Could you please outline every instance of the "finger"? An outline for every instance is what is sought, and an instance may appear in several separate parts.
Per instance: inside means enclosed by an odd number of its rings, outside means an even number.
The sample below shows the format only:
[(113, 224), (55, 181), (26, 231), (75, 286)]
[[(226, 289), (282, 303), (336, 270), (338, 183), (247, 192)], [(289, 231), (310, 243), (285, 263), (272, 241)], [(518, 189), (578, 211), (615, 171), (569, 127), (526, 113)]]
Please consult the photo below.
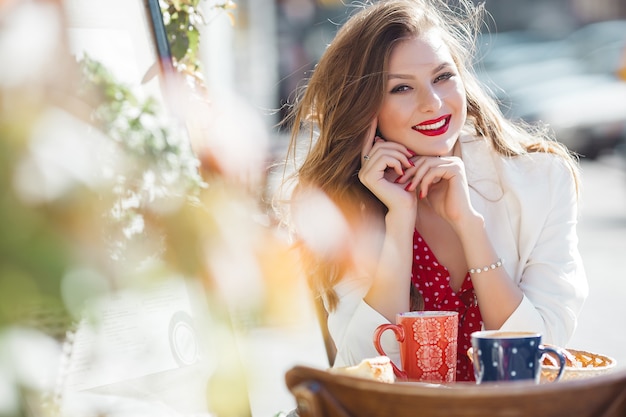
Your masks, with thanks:
[(407, 169), (416, 166), (412, 158), (413, 157), (411, 151), (406, 148), (405, 146), (398, 143), (387, 141), (383, 139), (376, 135), (374, 146), (370, 151), (370, 157), (380, 152), (386, 155), (391, 156), (398, 159), (401, 163), (402, 167)]
[(394, 180), (392, 177), (394, 183), (401, 184), (406, 184), (414, 178), (414, 173), (415, 175), (416, 170), (414, 167), (410, 167), (406, 169), (405, 169), (402, 175), (396, 176)]
[[(406, 170), (414, 167), (414, 163), (404, 154), (404, 152), (396, 147), (389, 147), (381, 145), (375, 145), (375, 147), (372, 151), (372, 154), (369, 159), (375, 163), (370, 166), (384, 167), (385, 170), (392, 169), (398, 175), (404, 175)], [(383, 161), (383, 164), (379, 165), (379, 161)]]
[(411, 191), (417, 189), (418, 185), (420, 188), (420, 196), (426, 192), (428, 187), (428, 182), (423, 180), (426, 176), (432, 169), (437, 167), (441, 163), (441, 159), (437, 158), (419, 156), (411, 159), (414, 161), (415, 171), (411, 183), (408, 187), (409, 189), (406, 191)]
[(416, 188), (419, 183), (414, 175), (406, 185), (404, 189), (409, 192), (415, 192)]
[(375, 142), (376, 132), (378, 121), (377, 117), (374, 117), (371, 122), (365, 137), (365, 140), (363, 146), (361, 155), (363, 159), (368, 159), (364, 157), (369, 156), (369, 155)]
[(413, 165), (415, 170), (413, 176), (411, 183), (414, 189), (422, 182), (422, 180), (431, 167), (431, 162), (429, 157), (418, 157), (412, 159)]
[(443, 164), (432, 167), (430, 167), (424, 175), (419, 183), (420, 187), (420, 194), (421, 198), (425, 198), (428, 194), (430, 186), (439, 183), (442, 179), (449, 180), (454, 177), (454, 166), (451, 162), (447, 164)]

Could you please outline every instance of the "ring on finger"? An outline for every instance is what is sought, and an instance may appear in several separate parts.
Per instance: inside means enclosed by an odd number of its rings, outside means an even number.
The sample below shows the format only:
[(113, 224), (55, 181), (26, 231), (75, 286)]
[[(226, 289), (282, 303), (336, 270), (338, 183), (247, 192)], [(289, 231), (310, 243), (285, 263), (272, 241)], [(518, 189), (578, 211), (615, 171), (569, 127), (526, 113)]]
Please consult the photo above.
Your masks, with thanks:
[(366, 161), (370, 160), (370, 156), (369, 155), (365, 155), (364, 154), (363, 159)]

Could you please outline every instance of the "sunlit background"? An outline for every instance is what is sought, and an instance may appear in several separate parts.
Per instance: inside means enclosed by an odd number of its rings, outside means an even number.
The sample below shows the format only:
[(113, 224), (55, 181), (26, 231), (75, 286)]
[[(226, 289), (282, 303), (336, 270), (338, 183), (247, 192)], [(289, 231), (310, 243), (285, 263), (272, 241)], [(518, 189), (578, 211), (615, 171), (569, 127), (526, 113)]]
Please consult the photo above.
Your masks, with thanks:
[[(176, 69), (160, 65), (146, 2), (135, 0), (0, 0), (0, 412), (0, 416), (275, 416), (296, 406), (284, 383), (284, 374), (292, 365), (328, 366), (317, 318), (296, 259), (269, 208), (278, 173), (271, 167), (284, 156), (287, 132), (277, 126), (336, 31), (361, 2), (333, 0), (160, 0)], [(626, 336), (618, 323), (626, 314), (626, 278), (621, 264), (626, 248), (626, 4), (623, 0), (489, 0), (485, 3), (490, 15), (479, 43), (476, 71), (510, 117), (549, 123), (558, 139), (580, 154), (583, 173), (580, 238), (592, 290), (571, 346), (611, 355), (626, 365)], [(323, 209), (328, 201), (317, 197), (308, 209)], [(302, 221), (315, 240), (315, 226)]]

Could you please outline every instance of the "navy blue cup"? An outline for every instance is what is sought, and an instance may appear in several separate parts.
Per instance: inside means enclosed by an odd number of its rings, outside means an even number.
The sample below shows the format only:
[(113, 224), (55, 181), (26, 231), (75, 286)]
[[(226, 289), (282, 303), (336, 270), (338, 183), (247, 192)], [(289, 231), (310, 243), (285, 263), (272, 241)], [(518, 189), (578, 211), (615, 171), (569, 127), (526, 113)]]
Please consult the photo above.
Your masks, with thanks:
[(491, 381), (506, 381), (531, 380), (538, 384), (541, 374), (541, 357), (547, 353), (553, 353), (558, 359), (560, 368), (555, 381), (560, 380), (566, 365), (565, 357), (561, 349), (541, 344), (542, 335), (538, 333), (528, 332), (480, 331), (471, 334), (474, 374), (478, 384)]

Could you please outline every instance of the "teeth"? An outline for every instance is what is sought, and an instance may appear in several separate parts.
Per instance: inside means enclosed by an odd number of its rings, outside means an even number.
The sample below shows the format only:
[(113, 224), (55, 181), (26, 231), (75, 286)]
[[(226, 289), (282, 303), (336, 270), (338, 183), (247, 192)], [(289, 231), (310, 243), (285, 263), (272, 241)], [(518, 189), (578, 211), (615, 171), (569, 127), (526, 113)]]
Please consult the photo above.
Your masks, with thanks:
[(415, 126), (415, 129), (418, 130), (435, 130), (440, 128), (446, 123), (446, 119), (445, 118), (440, 121), (436, 123), (428, 125), (419, 126)]

